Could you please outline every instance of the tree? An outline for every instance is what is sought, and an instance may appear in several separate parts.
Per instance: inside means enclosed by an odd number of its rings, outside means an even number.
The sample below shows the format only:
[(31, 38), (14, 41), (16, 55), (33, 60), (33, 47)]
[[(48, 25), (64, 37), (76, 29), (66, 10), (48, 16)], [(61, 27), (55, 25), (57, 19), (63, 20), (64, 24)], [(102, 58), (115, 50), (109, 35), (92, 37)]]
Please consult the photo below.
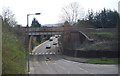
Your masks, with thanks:
[(68, 21), (68, 22), (73, 24), (73, 23), (77, 22), (77, 21), (81, 16), (82, 13), (83, 15), (83, 9), (79, 7), (81, 6), (76, 2), (73, 2), (69, 4), (69, 5), (62, 8), (62, 13), (61, 18), (63, 22)]
[[(93, 23), (91, 24), (98, 28), (113, 28), (117, 26), (120, 19), (118, 12), (116, 11), (106, 10), (105, 8), (99, 12), (96, 12), (95, 14), (92, 12), (91, 11), (88, 15), (88, 19), (90, 23)], [(94, 15), (93, 16), (93, 14), (94, 14)]]
[(93, 10), (88, 10), (88, 19), (90, 24), (94, 23), (92, 22), (94, 17), (94, 15)]
[(9, 26), (14, 27), (17, 23), (16, 18), (15, 20), (15, 16), (12, 12), (10, 8), (3, 8), (2, 14), (3, 20), (4, 22), (9, 24)]
[(33, 18), (32, 22), (31, 27), (41, 27), (41, 25), (38, 21), (38, 20), (35, 19), (37, 18)]
[(7, 28), (7, 30), (12, 31), (10, 32), (14, 33), (14, 34), (23, 44), (25, 42), (24, 38), (24, 34), (25, 35), (23, 30), (21, 28), (22, 26), (17, 24), (17, 22), (15, 18), (15, 14), (13, 14), (11, 9), (9, 8), (3, 8), (2, 15), (3, 25), (2, 23), (2, 28), (5, 28), (2, 30), (5, 31), (4, 29)]

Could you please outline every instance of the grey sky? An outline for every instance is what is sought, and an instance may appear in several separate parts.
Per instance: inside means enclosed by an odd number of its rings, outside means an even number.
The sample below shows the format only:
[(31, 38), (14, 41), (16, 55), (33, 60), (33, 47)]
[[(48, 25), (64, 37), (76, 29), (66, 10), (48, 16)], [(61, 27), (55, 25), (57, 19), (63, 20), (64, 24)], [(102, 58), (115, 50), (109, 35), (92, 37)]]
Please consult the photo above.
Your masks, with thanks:
[(118, 12), (118, 3), (120, 0), (0, 0), (0, 15), (2, 11), (2, 8), (6, 7), (10, 7), (10, 8), (15, 15), (16, 17), (17, 22), (23, 26), (26, 26), (27, 22), (26, 24), (27, 21), (25, 20), (27, 19), (26, 15), (28, 14), (37, 13), (35, 12), (40, 12), (41, 14), (42, 15), (34, 16), (29, 16), (29, 21), (30, 23), (28, 24), (31, 24), (31, 22), (33, 18), (33, 17), (37, 18), (37, 19), (42, 25), (45, 24), (59, 23), (60, 17), (61, 8), (65, 6), (66, 5), (67, 5), (72, 2), (78, 2), (82, 7), (83, 9), (84, 7), (84, 11), (87, 12), (88, 9), (93, 9), (95, 11), (101, 10), (101, 9), (105, 8), (113, 10), (117, 10)]

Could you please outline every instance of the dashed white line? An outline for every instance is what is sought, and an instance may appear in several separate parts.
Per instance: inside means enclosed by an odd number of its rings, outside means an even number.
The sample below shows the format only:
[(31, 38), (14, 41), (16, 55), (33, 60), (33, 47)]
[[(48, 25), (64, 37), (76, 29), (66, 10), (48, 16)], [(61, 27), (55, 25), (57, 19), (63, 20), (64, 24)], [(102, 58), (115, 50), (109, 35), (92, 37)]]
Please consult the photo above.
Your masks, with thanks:
[(37, 55), (37, 53), (34, 54)]
[(46, 53), (42, 52), (44, 53), (28, 53), (31, 55), (43, 55), (47, 54), (45, 55), (51, 54), (55, 54), (55, 52), (49, 52), (51, 53), (47, 52)]
[(52, 52), (49, 53), (52, 54)]
[(48, 54), (48, 53), (49, 52), (45, 53)]

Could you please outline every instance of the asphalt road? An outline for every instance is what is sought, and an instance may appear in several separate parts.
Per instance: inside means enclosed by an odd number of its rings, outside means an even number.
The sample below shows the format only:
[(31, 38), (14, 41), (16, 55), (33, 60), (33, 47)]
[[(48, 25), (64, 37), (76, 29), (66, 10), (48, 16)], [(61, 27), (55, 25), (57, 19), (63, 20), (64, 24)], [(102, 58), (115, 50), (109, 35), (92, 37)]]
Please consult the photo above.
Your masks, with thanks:
[[(35, 51), (34, 49), (32, 54), (31, 52), (30, 59), (30, 74), (118, 74), (118, 66), (116, 65), (109, 65), (89, 64), (76, 62), (63, 59), (59, 53), (58, 52), (58, 45), (53, 45), (53, 41), (57, 42), (57, 38), (53, 38), (55, 39), (52, 41), (47, 41), (40, 45), (38, 46), (40, 47), (35, 48)], [(51, 48), (50, 49), (46, 49), (46, 45), (48, 44), (51, 44)], [(47, 60), (47, 57), (51, 59), (49, 60)]]

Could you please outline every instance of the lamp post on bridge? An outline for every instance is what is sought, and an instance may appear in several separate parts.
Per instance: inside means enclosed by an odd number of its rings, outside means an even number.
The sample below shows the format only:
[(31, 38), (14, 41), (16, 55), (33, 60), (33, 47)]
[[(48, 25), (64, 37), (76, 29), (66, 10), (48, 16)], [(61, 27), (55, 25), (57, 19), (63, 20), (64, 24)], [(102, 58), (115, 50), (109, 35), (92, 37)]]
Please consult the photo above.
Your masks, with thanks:
[(27, 14), (27, 24), (26, 29), (27, 27), (26, 32), (27, 30), (26, 39), (26, 44), (28, 52), (27, 51), (28, 55), (27, 53), (28, 57), (28, 65), (27, 63), (28, 67), (28, 74), (30, 74), (30, 69), (29, 56), (30, 51), (29, 46), (29, 35), (27, 35), (29, 32), (29, 16), (32, 15), (40, 15), (42, 13), (36, 13), (32, 14)]

